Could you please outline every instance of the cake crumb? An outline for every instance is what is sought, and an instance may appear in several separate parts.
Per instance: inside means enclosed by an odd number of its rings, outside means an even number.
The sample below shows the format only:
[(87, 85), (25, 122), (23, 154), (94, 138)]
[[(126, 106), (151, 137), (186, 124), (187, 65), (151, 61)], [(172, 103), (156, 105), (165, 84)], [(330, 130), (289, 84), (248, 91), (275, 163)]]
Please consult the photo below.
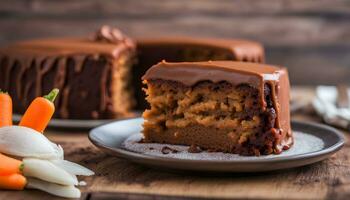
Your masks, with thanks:
[(175, 149), (171, 148), (167, 146), (164, 146), (161, 150), (162, 153), (165, 154), (174, 153), (178, 153), (179, 151)]
[(202, 152), (202, 149), (198, 146), (193, 144), (188, 148), (188, 152), (191, 153), (198, 153)]

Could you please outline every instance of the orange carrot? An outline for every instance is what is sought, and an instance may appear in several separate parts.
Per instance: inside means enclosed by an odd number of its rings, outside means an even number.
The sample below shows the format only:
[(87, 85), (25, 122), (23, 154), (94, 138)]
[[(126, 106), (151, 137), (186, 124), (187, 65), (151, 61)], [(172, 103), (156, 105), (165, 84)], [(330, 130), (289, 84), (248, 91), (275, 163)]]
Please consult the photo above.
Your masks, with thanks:
[(12, 124), (12, 100), (8, 93), (2, 92), (0, 89), (0, 127), (9, 126), (13, 125)]
[(26, 178), (22, 175), (18, 174), (10, 174), (12, 175), (8, 175), (0, 176), (0, 189), (18, 190), (23, 190), (27, 182)]
[(22, 126), (28, 127), (38, 131), (39, 132), (43, 133), (54, 113), (55, 109), (55, 107), (53, 103), (59, 92), (59, 90), (57, 89), (53, 89), (49, 94), (43, 97), (36, 97), (27, 109), (20, 122), (19, 125)]
[(6, 156), (2, 154), (0, 154), (0, 176), (13, 174), (18, 173), (16, 174), (21, 174), (24, 166), (22, 162), (13, 158)]

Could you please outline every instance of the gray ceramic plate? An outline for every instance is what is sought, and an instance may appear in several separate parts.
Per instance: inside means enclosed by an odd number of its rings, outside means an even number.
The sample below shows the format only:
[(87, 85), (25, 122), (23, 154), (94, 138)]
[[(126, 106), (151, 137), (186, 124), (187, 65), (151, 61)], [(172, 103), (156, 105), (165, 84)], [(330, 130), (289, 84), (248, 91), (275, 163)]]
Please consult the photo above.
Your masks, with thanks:
[(171, 153), (165, 154), (161, 153), (161, 148), (165, 146), (164, 144), (145, 144), (134, 142), (140, 140), (143, 120), (142, 118), (131, 119), (118, 121), (98, 127), (90, 131), (89, 137), (90, 141), (98, 147), (110, 154), (137, 163), (153, 167), (180, 170), (223, 172), (256, 172), (276, 170), (296, 167), (310, 164), (324, 160), (339, 150), (344, 144), (345, 140), (343, 134), (331, 127), (319, 124), (293, 121), (292, 127), (295, 137), (295, 143), (292, 148), (278, 155), (273, 155), (254, 157), (240, 156), (235, 154), (215, 153), (202, 152), (196, 154), (186, 152), (188, 147), (177, 145), (165, 145), (177, 150), (179, 153)]

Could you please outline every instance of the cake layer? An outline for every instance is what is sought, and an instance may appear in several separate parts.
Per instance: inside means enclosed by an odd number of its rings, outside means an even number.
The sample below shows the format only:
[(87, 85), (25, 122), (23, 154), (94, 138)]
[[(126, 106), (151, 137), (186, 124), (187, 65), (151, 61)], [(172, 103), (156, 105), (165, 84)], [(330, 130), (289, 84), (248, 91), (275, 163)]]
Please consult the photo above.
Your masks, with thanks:
[[(194, 146), (206, 151), (213, 152), (219, 152), (232, 153), (249, 156), (253, 155), (257, 156), (262, 155), (266, 155), (274, 153), (280, 153), (283, 149), (275, 149), (274, 145), (279, 136), (280, 135), (269, 132), (262, 132), (256, 137), (248, 137), (240, 136), (234, 132), (228, 133), (228, 131), (205, 126), (201, 125), (193, 125), (183, 128), (172, 128), (160, 133), (149, 134), (144, 141), (145, 142), (172, 144)], [(289, 141), (288, 145), (283, 146), (288, 149), (292, 141)]]
[(289, 84), (286, 70), (277, 67), (236, 62), (217, 62), (170, 63), (162, 62), (149, 69), (143, 78), (147, 84), (147, 101), (151, 104), (150, 109), (145, 111), (143, 116), (146, 120), (144, 124), (144, 130), (145, 142), (155, 142), (175, 144), (197, 145), (205, 149), (250, 155), (255, 155), (275, 153), (280, 153), (283, 149), (287, 149), (292, 143), (292, 136), (289, 118)]

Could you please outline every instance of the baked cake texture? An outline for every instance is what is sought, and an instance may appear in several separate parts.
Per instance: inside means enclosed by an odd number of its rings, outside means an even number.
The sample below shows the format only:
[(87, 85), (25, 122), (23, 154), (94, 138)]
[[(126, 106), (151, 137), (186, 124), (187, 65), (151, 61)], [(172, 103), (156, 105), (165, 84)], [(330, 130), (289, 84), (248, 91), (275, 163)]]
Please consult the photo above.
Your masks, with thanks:
[(55, 118), (86, 119), (94, 119), (124, 117), (132, 115), (132, 109), (135, 103), (134, 95), (131, 89), (131, 71), (135, 60), (136, 46), (132, 40), (121, 33), (118, 29), (113, 29), (104, 25), (96, 34), (93, 38), (77, 39), (44, 39), (21, 42), (0, 49), (0, 88), (9, 92), (13, 99), (14, 105), (14, 111), (17, 113), (23, 113), (31, 101), (36, 97), (48, 93), (52, 88), (56, 88), (60, 89), (61, 93), (56, 101), (56, 109)]
[(278, 154), (292, 146), (293, 140), (290, 124), (289, 101), (289, 82), (287, 69), (261, 64), (228, 61), (190, 62), (171, 63), (163, 61), (150, 68), (143, 77), (144, 82), (147, 86), (146, 93), (150, 108), (143, 113), (145, 120), (143, 126), (144, 142), (150, 143), (154, 142), (159, 143), (193, 145), (212, 151), (219, 151), (244, 155)]
[(141, 77), (151, 66), (164, 59), (175, 62), (184, 61), (231, 60), (254, 62), (264, 62), (264, 49), (259, 43), (241, 40), (177, 38), (139, 39), (135, 42), (116, 29), (104, 25), (92, 38), (77, 38), (43, 39), (19, 42), (0, 49), (0, 89), (8, 91), (14, 99), (14, 112), (22, 114), (34, 97), (48, 93), (54, 87), (62, 90), (56, 103), (57, 109), (54, 118), (75, 119), (92, 119), (121, 118), (133, 115), (136, 110), (143, 110), (148, 107), (142, 88)]

